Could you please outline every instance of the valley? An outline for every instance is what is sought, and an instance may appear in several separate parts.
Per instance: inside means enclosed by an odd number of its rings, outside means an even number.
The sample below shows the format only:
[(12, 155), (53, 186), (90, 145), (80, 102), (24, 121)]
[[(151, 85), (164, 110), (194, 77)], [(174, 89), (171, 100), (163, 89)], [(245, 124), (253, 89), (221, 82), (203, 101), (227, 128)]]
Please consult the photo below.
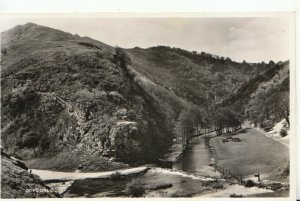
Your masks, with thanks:
[[(15, 162), (5, 162), (6, 167), (1, 174), (11, 175), (14, 169), (22, 168), (22, 178), (32, 177), (32, 183), (37, 182), (41, 188), (51, 188), (55, 193), (43, 194), (44, 197), (149, 197), (248, 196), (264, 195), (273, 196), (287, 196), (289, 187), (289, 153), (288, 138), (290, 125), (289, 116), (289, 61), (261, 63), (236, 62), (227, 57), (223, 57), (204, 52), (192, 52), (178, 48), (163, 46), (125, 49), (120, 47), (112, 47), (88, 37), (82, 37), (40, 25), (30, 23), (23, 25), (19, 25), (1, 34), (1, 144), (3, 152), (8, 158), (2, 160), (23, 161), (21, 166)], [(4, 197), (26, 197), (26, 184), (15, 185), (8, 175), (5, 179), (4, 187), (8, 193)], [(260, 173), (261, 181), (252, 175)], [(277, 138), (273, 137), (272, 130), (276, 133)], [(30, 197), (40, 197), (30, 193)], [(64, 189), (55, 192), (57, 188)]]

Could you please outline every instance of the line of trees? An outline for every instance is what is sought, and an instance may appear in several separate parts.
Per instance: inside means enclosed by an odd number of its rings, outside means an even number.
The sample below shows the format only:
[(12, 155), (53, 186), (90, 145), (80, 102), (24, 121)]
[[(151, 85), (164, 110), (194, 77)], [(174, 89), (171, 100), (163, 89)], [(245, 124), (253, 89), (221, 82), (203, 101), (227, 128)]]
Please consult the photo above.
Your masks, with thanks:
[(232, 107), (227, 107), (229, 106), (225, 107), (220, 107), (216, 109), (213, 113), (213, 124), (216, 129), (217, 133), (217, 134), (221, 134), (230, 132), (235, 131), (240, 128), (241, 128), (241, 126), (242, 120), (241, 122), (242, 116), (238, 113), (241, 113), (239, 111), (235, 111)]
[(269, 92), (263, 92), (259, 94), (254, 98), (251, 100), (250, 104), (250, 108), (246, 111), (248, 118), (252, 120), (254, 122), (255, 126), (266, 127), (271, 126), (268, 124), (274, 124), (272, 123), (282, 120), (280, 119), (285, 119), (288, 125), (290, 125), (289, 116), (290, 112), (289, 111), (289, 95), (288, 91), (284, 92), (275, 93), (271, 91), (267, 91)]
[(218, 135), (225, 133), (233, 132), (241, 128), (242, 118), (239, 112), (235, 111), (232, 107), (219, 107), (216, 109), (212, 109), (209, 111), (196, 107), (192, 107), (181, 111), (177, 119), (175, 128), (175, 132), (181, 137), (182, 149), (186, 149), (189, 145), (190, 140), (196, 135), (202, 133), (216, 131)]

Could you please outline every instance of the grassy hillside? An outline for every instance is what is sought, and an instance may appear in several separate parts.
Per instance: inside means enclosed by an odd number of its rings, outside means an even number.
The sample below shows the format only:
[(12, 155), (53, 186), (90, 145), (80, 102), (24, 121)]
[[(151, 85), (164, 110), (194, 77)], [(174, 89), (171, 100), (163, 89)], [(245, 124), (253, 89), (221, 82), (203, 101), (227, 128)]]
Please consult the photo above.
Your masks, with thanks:
[(239, 133), (231, 137), (239, 138), (242, 142), (235, 142), (231, 141), (223, 142), (226, 137), (232, 136), (228, 134), (211, 139), (212, 145), (215, 149), (216, 155), (217, 165), (245, 178), (253, 178), (254, 174), (261, 173), (261, 179), (269, 179), (277, 181), (283, 180), (287, 181), (289, 179), (284, 179), (283, 176), (279, 176), (279, 173), (281, 173), (288, 167), (289, 161), (288, 157), (289, 153), (289, 149), (285, 146), (278, 142), (266, 136), (263, 132), (256, 129), (248, 129), (243, 133)]

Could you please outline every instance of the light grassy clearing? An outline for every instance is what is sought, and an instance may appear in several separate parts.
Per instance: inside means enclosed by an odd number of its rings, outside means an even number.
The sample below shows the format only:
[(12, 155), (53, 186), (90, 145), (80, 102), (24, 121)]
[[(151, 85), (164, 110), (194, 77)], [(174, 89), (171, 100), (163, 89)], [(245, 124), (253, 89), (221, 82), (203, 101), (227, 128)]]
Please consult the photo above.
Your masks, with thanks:
[(279, 172), (284, 170), (288, 166), (289, 160), (289, 151), (287, 147), (280, 143), (266, 136), (263, 132), (256, 129), (246, 129), (246, 133), (240, 133), (234, 136), (240, 138), (242, 142), (235, 142), (231, 141), (223, 143), (221, 139), (225, 139), (227, 135), (219, 136), (211, 139), (211, 143), (215, 150), (215, 156), (217, 161), (217, 165), (231, 170), (235, 174), (241, 175), (248, 178), (251, 177), (255, 174), (260, 173), (262, 179), (284, 180), (288, 179), (279, 177)]

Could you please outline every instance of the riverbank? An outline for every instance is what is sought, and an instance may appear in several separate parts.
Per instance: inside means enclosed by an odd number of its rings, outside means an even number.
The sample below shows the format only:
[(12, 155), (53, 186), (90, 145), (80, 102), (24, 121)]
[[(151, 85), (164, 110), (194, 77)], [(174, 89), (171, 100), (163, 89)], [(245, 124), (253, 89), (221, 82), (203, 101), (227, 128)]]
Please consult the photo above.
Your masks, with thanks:
[(232, 185), (226, 185), (224, 189), (220, 190), (219, 190), (215, 192), (199, 195), (199, 197), (235, 197), (233, 196), (240, 197), (247, 197), (254, 196), (257, 194), (274, 193), (274, 191), (267, 189), (255, 187), (248, 188), (244, 186), (236, 184)]
[(223, 185), (226, 181), (223, 179), (217, 179), (206, 177), (198, 176), (194, 174), (190, 174), (182, 171), (153, 167), (144, 173), (135, 175), (129, 175), (123, 178), (111, 179), (101, 179), (97, 178), (93, 179), (76, 180), (63, 196), (66, 197), (131, 197), (132, 192), (128, 192), (128, 188), (131, 186), (144, 190), (142, 197), (192, 197), (199, 194), (212, 192), (216, 189), (222, 189)]

